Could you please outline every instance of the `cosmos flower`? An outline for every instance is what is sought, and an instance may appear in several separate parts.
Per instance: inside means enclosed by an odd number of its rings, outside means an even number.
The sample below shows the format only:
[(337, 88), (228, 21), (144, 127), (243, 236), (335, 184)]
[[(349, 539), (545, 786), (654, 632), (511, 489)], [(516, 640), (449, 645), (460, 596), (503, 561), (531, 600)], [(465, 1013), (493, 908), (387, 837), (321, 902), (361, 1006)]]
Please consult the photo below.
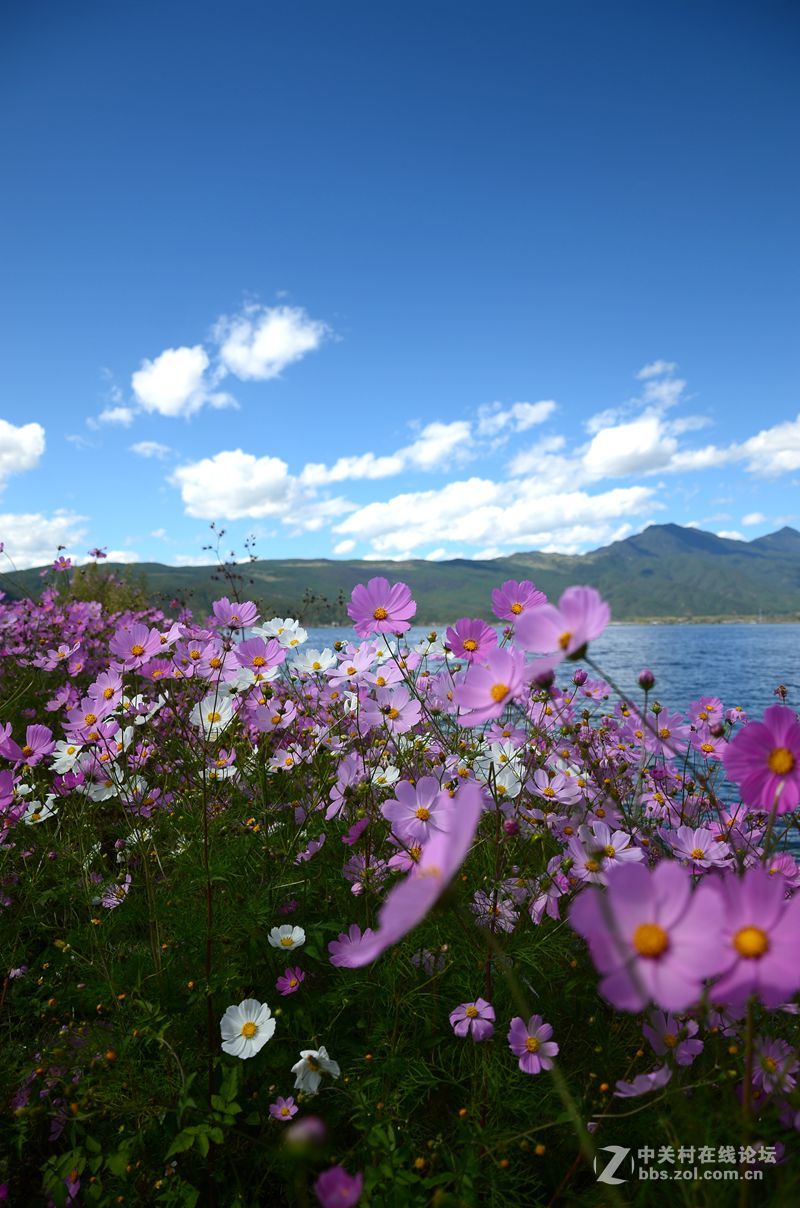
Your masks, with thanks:
[(737, 783), (743, 801), (749, 806), (770, 811), (775, 805), (778, 814), (783, 814), (795, 809), (800, 801), (800, 722), (792, 709), (782, 705), (773, 705), (766, 710), (761, 721), (750, 721), (739, 731), (723, 753), (723, 762), (727, 776)]
[(449, 1020), (456, 1036), (463, 1038), (469, 1035), (474, 1042), (478, 1042), (489, 1039), (493, 1034), (494, 1030), (495, 1012), (493, 1006), (487, 1001), (482, 998), (478, 998), (474, 1002), (462, 1003), (450, 1013)]
[(352, 924), (346, 933), (340, 933), (337, 939), (332, 941), (327, 945), (331, 964), (338, 967), (349, 967), (348, 953), (352, 947), (358, 948), (363, 941), (369, 941), (374, 935), (374, 931), (368, 927), (362, 934), (361, 929), (357, 924)]
[(700, 998), (704, 980), (721, 972), (729, 961), (721, 943), (724, 908), (719, 889), (705, 883), (693, 892), (690, 872), (675, 861), (664, 861), (651, 871), (643, 863), (626, 863), (607, 869), (608, 887), (606, 892), (592, 886), (579, 893), (570, 908), (570, 924), (588, 942), (594, 963), (603, 977), (599, 991), (619, 1010), (640, 1011), (650, 1001), (668, 1011), (684, 1011)]
[(334, 1166), (320, 1174), (314, 1185), (314, 1192), (322, 1208), (351, 1208), (359, 1202), (362, 1193), (364, 1177), (362, 1173), (351, 1176), (342, 1166)]
[(271, 946), (289, 951), (302, 945), (306, 938), (304, 928), (285, 924), (271, 928), (268, 937), (268, 941)]
[(243, 1059), (251, 1057), (260, 1051), (273, 1035), (276, 1027), (276, 1022), (271, 1016), (270, 1007), (254, 999), (245, 999), (237, 1006), (229, 1006), (221, 1020), (222, 1048), (224, 1052)]
[(401, 840), (413, 844), (426, 844), (435, 832), (445, 830), (452, 814), (448, 806), (449, 798), (442, 791), (438, 780), (431, 776), (422, 776), (414, 786), (408, 781), (400, 781), (395, 788), (395, 798), (387, 801), (381, 806), (381, 813), (391, 824), (393, 833)]
[(359, 584), (354, 588), (347, 609), (348, 615), (354, 623), (355, 632), (360, 637), (366, 637), (373, 633), (404, 633), (410, 628), (411, 618), (416, 614), (417, 606), (407, 585), (401, 582), (390, 585), (384, 577), (376, 577), (369, 580), (368, 585)]
[(557, 607), (549, 603), (532, 608), (522, 615), (515, 626), (515, 642), (520, 648), (546, 656), (533, 664), (536, 673), (555, 666), (566, 658), (579, 657), (588, 643), (600, 636), (610, 621), (610, 608), (595, 589), (590, 587), (575, 586), (565, 589)]
[(519, 1058), (519, 1067), (524, 1073), (533, 1074), (553, 1068), (553, 1059), (559, 1052), (558, 1044), (552, 1041), (553, 1029), (549, 1023), (545, 1023), (540, 1015), (534, 1013), (526, 1023), (521, 1017), (514, 1017), (511, 1022), (508, 1034), (508, 1044), (513, 1054)]
[(492, 590), (492, 610), (499, 619), (514, 623), (527, 611), (547, 602), (547, 596), (535, 587), (531, 581), (521, 581), (507, 580), (498, 588)]
[(633, 1080), (629, 1082), (622, 1080), (617, 1081), (614, 1097), (627, 1098), (639, 1097), (654, 1090), (659, 1089), (666, 1085), (672, 1077), (672, 1070), (666, 1065), (654, 1071), (636, 1076)]
[(704, 1042), (695, 1038), (699, 1029), (698, 1021), (688, 1018), (682, 1025), (670, 1014), (659, 1011), (655, 1011), (650, 1014), (648, 1024), (643, 1025), (643, 1033), (656, 1054), (663, 1057), (669, 1053), (673, 1054), (676, 1064), (680, 1066), (689, 1066), (703, 1050)]
[(324, 1045), (317, 1050), (301, 1050), (300, 1058), (291, 1071), (296, 1077), (295, 1088), (309, 1094), (314, 1094), (319, 1090), (323, 1072), (328, 1074), (337, 1079), (340, 1075), (340, 1068), (338, 1064), (331, 1060)]
[(497, 632), (481, 618), (462, 618), (454, 625), (446, 629), (446, 640), (450, 651), (458, 658), (462, 658), (470, 662), (479, 661), (486, 656), (491, 649), (497, 645)]
[(191, 710), (189, 718), (190, 722), (201, 730), (207, 738), (214, 738), (226, 728), (232, 721), (235, 715), (233, 703), (229, 697), (212, 692)]
[(720, 886), (724, 915), (714, 937), (725, 962), (723, 975), (713, 988), (714, 1001), (736, 1005), (755, 994), (767, 1007), (775, 1007), (790, 999), (800, 987), (800, 966), (797, 955), (800, 944), (800, 895), (786, 900), (784, 878), (771, 875), (763, 868), (749, 868), (741, 878), (731, 876), (721, 879)]
[(339, 950), (337, 963), (347, 967), (359, 967), (371, 963), (386, 949), (396, 943), (425, 917), (462, 863), (475, 836), (482, 809), (481, 793), (475, 782), (464, 785), (450, 801), (451, 816), (447, 831), (437, 831), (424, 848), (420, 860), (402, 881), (391, 889), (379, 911), (377, 930), (368, 937), (366, 933), (358, 943), (351, 943), (348, 948)]
[(287, 996), (294, 993), (299, 989), (301, 984), (305, 979), (305, 974), (300, 967), (287, 967), (282, 975), (277, 978), (276, 984), (276, 988), (282, 996)]
[(520, 651), (496, 648), (490, 651), (483, 663), (473, 663), (457, 680), (452, 693), (453, 702), (461, 711), (458, 717), (459, 724), (463, 726), (476, 726), (499, 717), (511, 702), (520, 698), (527, 692), (529, 677), (524, 657)]
[(269, 1113), (272, 1118), (282, 1122), (288, 1123), (299, 1110), (292, 1096), (285, 1097), (278, 1096), (275, 1101), (269, 1105)]
[(219, 627), (232, 629), (245, 628), (252, 626), (257, 618), (258, 611), (255, 604), (248, 601), (241, 603), (231, 602), (226, 596), (212, 603), (212, 611)]

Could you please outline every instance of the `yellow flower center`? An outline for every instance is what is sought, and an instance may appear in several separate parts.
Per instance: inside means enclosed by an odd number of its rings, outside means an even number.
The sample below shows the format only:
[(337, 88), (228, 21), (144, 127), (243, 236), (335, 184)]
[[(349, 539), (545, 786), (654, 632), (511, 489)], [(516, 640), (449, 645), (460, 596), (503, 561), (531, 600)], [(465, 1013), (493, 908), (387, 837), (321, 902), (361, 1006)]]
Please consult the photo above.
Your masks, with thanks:
[(609, 844), (604, 847), (604, 853), (607, 857), (612, 859), (616, 857), (616, 850), (613, 845)]
[(704, 857), (704, 850), (700, 848), (693, 848), (691, 854), (694, 859), (700, 859)]
[(463, 641), (463, 647), (465, 651), (474, 652), (478, 648), (478, 644), (473, 638), (468, 638)]
[(22, 752), (25, 757), (28, 758), (34, 753), (32, 747), (26, 744), (22, 749)]
[(493, 700), (498, 703), (502, 702), (509, 694), (510, 690), (507, 684), (497, 683), (492, 686), (490, 693)]
[(144, 646), (137, 643), (131, 646), (131, 654), (137, 657), (143, 655), (144, 651)]
[(672, 1033), (666, 1033), (663, 1037), (663, 1041), (666, 1047), (672, 1049), (676, 1047), (678, 1042), (678, 1039), (676, 1035)]
[(769, 1072), (775, 1072), (778, 1067), (777, 1063), (774, 1058), (768, 1056), (764, 1056), (761, 1061), (762, 1067)]
[(103, 695), (104, 699), (108, 700), (112, 698), (114, 691), (111, 687), (104, 688)]
[(523, 610), (523, 606), (519, 602), (515, 602), (510, 606), (510, 611), (515, 615), (519, 615)]
[(252, 1039), (255, 1035), (257, 1031), (257, 1025), (251, 1021), (247, 1021), (242, 1026), (241, 1031), (241, 1035), (247, 1039)]
[(356, 674), (356, 669), (354, 665), (349, 665), (346, 669), (346, 674), (349, 676)]
[(289, 1108), (284, 1106), (280, 1108), (280, 1114), (282, 1117), (286, 1117), (290, 1116), (290, 1112)]
[(791, 772), (795, 765), (795, 759), (792, 753), (786, 747), (776, 747), (770, 753), (768, 759), (768, 765), (771, 771), (777, 775), (784, 776)]
[(479, 1011), (473, 1004), (465, 1008), (465, 1014), (467, 1018), (472, 1019), (479, 1017)]
[(207, 713), (207, 720), (211, 723), (218, 723), (221, 719), (221, 714), (218, 712), (212, 710)]
[(373, 616), (375, 620), (380, 621), (387, 619), (388, 614), (387, 610), (383, 607), (379, 607), (374, 610)]
[(395, 720), (399, 716), (399, 712), (396, 708), (392, 707), (387, 710), (386, 716), (391, 720)]
[(93, 713), (86, 713), (84, 720), (86, 725), (93, 725), (97, 720), (97, 716)]
[(257, 667), (261, 667), (266, 665), (266, 660), (262, 655), (257, 655), (252, 659), (253, 666)]
[(216, 669), (221, 666), (221, 659), (217, 656), (213, 656), (209, 661), (209, 667)]
[(561, 650), (566, 650), (568, 647), (573, 636), (571, 631), (564, 631), (560, 636), (558, 640), (558, 645)]
[(427, 821), (430, 816), (430, 811), (425, 807), (418, 807), (415, 813), (416, 818), (423, 821)]
[(525, 1045), (527, 1052), (532, 1053), (536, 1053), (540, 1047), (540, 1042), (538, 1038), (530, 1036), (526, 1038)]
[(549, 785), (542, 790), (542, 796), (549, 798), (555, 798), (556, 794), (552, 787)]
[(297, 978), (293, 977), (289, 979), (289, 986), (294, 989), (299, 983)]
[(194, 661), (198, 661), (201, 657), (201, 652), (195, 649), (190, 652), (190, 658)]
[(600, 870), (600, 863), (596, 860), (591, 858), (586, 861), (584, 866), (589, 873), (594, 873)]
[(742, 956), (749, 959), (755, 959), (764, 955), (770, 948), (769, 937), (762, 929), (754, 926), (748, 926), (738, 930), (734, 936), (733, 945), (737, 952)]
[(669, 728), (665, 727), (661, 727), (658, 731), (659, 737), (662, 739), (668, 739), (670, 736), (670, 732)]
[(314, 1071), (319, 1071), (320, 1067), (321, 1068), (319, 1063), (313, 1056), (309, 1056), (306, 1058), (306, 1062), (310, 1069)]
[(292, 947), (294, 944), (294, 939), (290, 936), (281, 936), (280, 941), (281, 945), (285, 947)]
[(634, 932), (632, 941), (637, 954), (649, 958), (656, 958), (662, 955), (669, 946), (669, 938), (665, 929), (656, 923), (645, 923), (639, 925)]

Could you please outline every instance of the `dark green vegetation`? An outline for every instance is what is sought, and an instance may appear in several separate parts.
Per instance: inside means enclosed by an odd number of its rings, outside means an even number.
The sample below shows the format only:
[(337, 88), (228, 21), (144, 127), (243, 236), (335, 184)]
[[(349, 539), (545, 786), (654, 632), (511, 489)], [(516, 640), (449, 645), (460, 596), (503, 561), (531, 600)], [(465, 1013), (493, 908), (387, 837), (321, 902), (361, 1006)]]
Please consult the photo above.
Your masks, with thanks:
[[(347, 623), (346, 602), (354, 585), (378, 574), (408, 583), (418, 604), (417, 622), (432, 625), (451, 615), (455, 599), (462, 615), (490, 615), (491, 590), (505, 579), (531, 579), (552, 598), (574, 582), (596, 587), (611, 604), (614, 620), (678, 620), (762, 618), (776, 620), (800, 620), (800, 532), (788, 527), (748, 542), (727, 539), (702, 531), (669, 524), (649, 526), (644, 532), (583, 555), (531, 552), (485, 561), (459, 559), (437, 562), (423, 561), (257, 560), (235, 569), (244, 579), (246, 592), (266, 613), (299, 615), (306, 624)], [(149, 599), (163, 607), (177, 598), (199, 612), (209, 609), (212, 600), (225, 593), (227, 583), (219, 567), (174, 568), (154, 562), (136, 566), (134, 576), (144, 578)], [(39, 570), (3, 576), (2, 586), (12, 599), (38, 592)]]

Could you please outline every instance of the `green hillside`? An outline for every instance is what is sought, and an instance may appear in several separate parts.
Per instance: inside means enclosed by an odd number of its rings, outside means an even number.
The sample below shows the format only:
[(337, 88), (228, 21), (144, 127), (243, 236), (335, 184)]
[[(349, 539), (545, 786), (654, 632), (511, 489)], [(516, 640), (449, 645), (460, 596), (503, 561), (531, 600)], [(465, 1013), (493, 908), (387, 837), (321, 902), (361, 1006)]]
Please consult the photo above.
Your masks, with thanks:
[[(423, 561), (261, 560), (232, 568), (240, 595), (255, 600), (265, 615), (297, 614), (308, 624), (347, 622), (345, 604), (354, 585), (376, 575), (408, 582), (419, 604), (417, 619), (422, 624), (436, 623), (462, 615), (489, 615), (491, 590), (507, 578), (530, 578), (552, 598), (573, 583), (593, 585), (610, 601), (615, 620), (657, 619), (752, 618), (800, 620), (800, 533), (790, 528), (747, 542), (727, 539), (702, 531), (669, 524), (650, 526), (644, 532), (580, 556), (532, 552), (486, 561), (460, 559), (438, 562)], [(108, 566), (116, 571), (143, 577), (149, 600), (166, 608), (176, 598), (199, 614), (208, 610), (212, 600), (230, 591), (220, 567), (175, 568), (156, 563), (142, 563), (130, 568)], [(38, 569), (2, 576), (2, 587), (12, 599), (40, 591), (42, 580)]]

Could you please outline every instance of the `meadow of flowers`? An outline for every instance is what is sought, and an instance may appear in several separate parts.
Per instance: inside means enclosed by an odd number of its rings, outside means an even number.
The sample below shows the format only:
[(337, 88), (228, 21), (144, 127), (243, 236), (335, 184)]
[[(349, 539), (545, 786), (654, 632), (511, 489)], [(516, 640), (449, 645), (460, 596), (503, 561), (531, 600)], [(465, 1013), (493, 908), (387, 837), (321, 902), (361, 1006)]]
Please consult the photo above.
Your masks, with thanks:
[[(629, 682), (611, 685), (592, 659), (592, 643), (609, 623), (609, 608), (592, 588), (572, 587), (552, 603), (530, 582), (498, 584), (484, 619), (462, 618), (412, 645), (406, 639), (417, 608), (406, 585), (375, 577), (351, 593), (352, 640), (313, 650), (298, 620), (269, 617), (233, 593), (216, 601), (211, 617), (116, 609), (69, 595), (64, 567), (36, 601), (0, 602), (0, 1089), (0, 1196), (12, 1204), (420, 1205), (677, 1204), (798, 1203), (800, 1183), (792, 1160), (800, 1121), (798, 1007), (800, 964), (800, 866), (791, 851), (800, 799), (800, 722), (782, 697), (758, 720), (707, 696), (672, 714), (658, 703), (658, 673), (632, 667)], [(628, 1166), (600, 1183), (609, 1145), (622, 1147), (670, 1183), (639, 1180)]]

